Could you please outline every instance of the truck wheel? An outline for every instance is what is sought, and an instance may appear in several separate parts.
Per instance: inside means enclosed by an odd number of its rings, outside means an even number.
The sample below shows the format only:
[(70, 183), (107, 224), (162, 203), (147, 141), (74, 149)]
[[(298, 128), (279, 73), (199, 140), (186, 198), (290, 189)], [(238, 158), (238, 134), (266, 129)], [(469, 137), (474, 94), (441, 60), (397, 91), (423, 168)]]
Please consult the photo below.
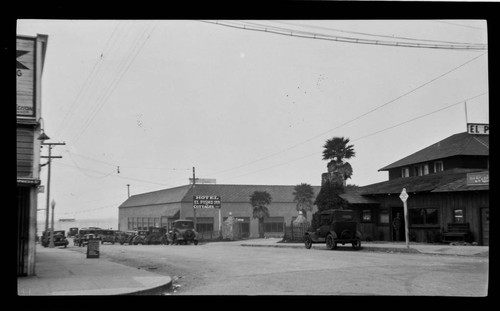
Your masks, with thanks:
[(352, 247), (356, 250), (360, 249), (361, 247), (361, 241), (360, 239), (356, 239), (353, 243), (352, 241)]
[(308, 235), (306, 236), (305, 237), (305, 242), (304, 240), (305, 247), (306, 249), (310, 249), (312, 246), (312, 240), (310, 236)]
[(326, 245), (327, 249), (332, 250), (336, 248), (337, 246), (337, 242), (334, 240), (333, 235), (329, 234), (326, 238)]

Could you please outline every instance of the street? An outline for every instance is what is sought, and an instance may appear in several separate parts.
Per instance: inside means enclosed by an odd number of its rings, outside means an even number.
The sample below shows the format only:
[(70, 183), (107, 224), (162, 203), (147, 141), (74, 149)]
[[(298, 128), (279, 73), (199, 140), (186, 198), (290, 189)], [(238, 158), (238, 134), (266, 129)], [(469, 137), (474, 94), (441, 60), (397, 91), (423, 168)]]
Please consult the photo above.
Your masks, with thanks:
[[(337, 250), (329, 251), (323, 246), (309, 249), (266, 247), (243, 247), (236, 241), (204, 243), (197, 245), (130, 245), (108, 244), (100, 245), (100, 258), (91, 260), (108, 260), (125, 265), (172, 277), (174, 283), (169, 295), (350, 295), (419, 296), (486, 296), (488, 288), (488, 258), (474, 257), (438, 256), (424, 254), (381, 253), (362, 251), (355, 251), (348, 247), (341, 247)], [(71, 242), (66, 251), (86, 252), (86, 247), (77, 247)]]

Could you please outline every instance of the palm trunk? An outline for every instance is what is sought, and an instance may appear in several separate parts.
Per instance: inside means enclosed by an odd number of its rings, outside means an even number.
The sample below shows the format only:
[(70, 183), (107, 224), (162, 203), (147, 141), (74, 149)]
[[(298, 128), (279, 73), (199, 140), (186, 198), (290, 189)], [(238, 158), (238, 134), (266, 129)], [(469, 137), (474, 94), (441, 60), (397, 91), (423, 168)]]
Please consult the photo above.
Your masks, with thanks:
[(258, 221), (259, 219), (259, 236), (260, 238), (264, 238), (264, 223), (263, 218), (259, 218)]

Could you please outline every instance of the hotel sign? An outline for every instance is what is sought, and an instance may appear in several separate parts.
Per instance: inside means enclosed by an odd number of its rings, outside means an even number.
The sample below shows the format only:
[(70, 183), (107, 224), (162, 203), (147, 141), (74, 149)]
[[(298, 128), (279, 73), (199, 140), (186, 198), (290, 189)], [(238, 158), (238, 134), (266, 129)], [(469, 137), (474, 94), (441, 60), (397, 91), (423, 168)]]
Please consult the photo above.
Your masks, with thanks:
[(479, 185), (489, 185), (489, 172), (482, 172), (480, 173), (467, 173), (467, 184), (468, 186)]
[(467, 125), (468, 133), (471, 134), (489, 135), (489, 124), (478, 124), (468, 123)]
[(197, 196), (193, 196), (193, 208), (212, 208), (210, 209), (216, 208), (220, 209), (221, 207), (221, 200), (220, 196), (211, 196), (199, 195)]

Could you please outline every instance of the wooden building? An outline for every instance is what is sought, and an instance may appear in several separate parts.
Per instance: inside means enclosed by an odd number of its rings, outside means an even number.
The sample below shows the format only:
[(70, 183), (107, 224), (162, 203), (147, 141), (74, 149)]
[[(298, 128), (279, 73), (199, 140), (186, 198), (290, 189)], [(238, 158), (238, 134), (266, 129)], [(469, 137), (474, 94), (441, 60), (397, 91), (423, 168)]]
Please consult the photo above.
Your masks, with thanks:
[(38, 188), (40, 184), (40, 151), (41, 141), (38, 139), (40, 135), (41, 95), (41, 78), (47, 41), (47, 35), (37, 35), (36, 37), (26, 36), (17, 36), (16, 41), (16, 125), (17, 199), (17, 276), (30, 276), (35, 274), (35, 253)]
[[(265, 218), (264, 222), (265, 236), (283, 236), (284, 224), (293, 221), (298, 215), (293, 193), (295, 186), (273, 185), (234, 185), (212, 184), (196, 184), (193, 190), (192, 185), (188, 185), (152, 192), (135, 195), (130, 197), (119, 206), (119, 230), (123, 231), (146, 228), (150, 226), (167, 226), (176, 219), (194, 219), (193, 196), (219, 196), (221, 200), (220, 219), (219, 215), (219, 209), (196, 209), (197, 231), (204, 235), (217, 234), (221, 227), (221, 223), (228, 218), (230, 211), (233, 217), (238, 218), (242, 224), (242, 235), (248, 237), (258, 237), (258, 220), (252, 217), (253, 208), (250, 202), (250, 197), (254, 191), (266, 191), (272, 196), (272, 202), (269, 206), (270, 217)], [(314, 194), (319, 194), (320, 186), (313, 186)], [(306, 216), (311, 220), (313, 211)]]
[[(469, 228), (468, 240), (483, 245), (489, 245), (489, 136), (485, 133), (464, 132), (449, 137), (380, 169), (389, 173), (389, 180), (361, 187), (342, 195), (351, 205), (353, 209), (359, 210), (360, 214), (372, 219), (371, 225), (364, 229), (364, 236), (374, 240), (386, 240), (391, 241), (404, 240), (404, 234), (398, 236), (394, 223), (398, 213), (402, 218), (400, 228), (404, 231), (404, 216), (403, 204), (399, 196), (404, 187), (409, 195), (407, 202), (410, 240), (420, 242), (441, 242), (451, 228), (460, 225)], [(363, 202), (368, 198), (371, 202)]]

